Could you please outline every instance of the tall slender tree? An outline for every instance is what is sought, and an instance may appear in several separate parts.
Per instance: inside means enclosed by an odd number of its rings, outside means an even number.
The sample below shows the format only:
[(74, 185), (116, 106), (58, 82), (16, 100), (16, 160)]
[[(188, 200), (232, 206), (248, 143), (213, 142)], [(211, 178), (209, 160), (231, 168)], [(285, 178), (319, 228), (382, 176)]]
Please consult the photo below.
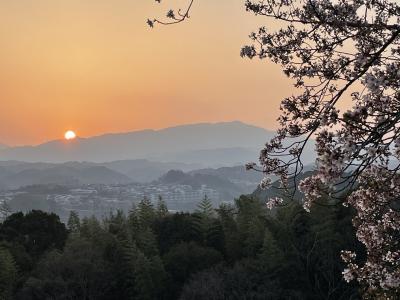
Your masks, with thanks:
[(5, 248), (0, 246), (0, 299), (8, 300), (12, 298), (13, 293), (13, 289), (16, 283), (17, 275), (17, 270), (16, 265), (12, 256), (10, 252)]
[(80, 229), (80, 219), (78, 214), (74, 211), (70, 211), (69, 217), (67, 223), (67, 227), (70, 233), (74, 233), (75, 234), (79, 233)]
[(158, 199), (157, 206), (157, 211), (156, 209), (157, 215), (160, 219), (161, 218), (165, 217), (168, 213), (168, 209), (166, 204), (161, 195), (160, 194)]

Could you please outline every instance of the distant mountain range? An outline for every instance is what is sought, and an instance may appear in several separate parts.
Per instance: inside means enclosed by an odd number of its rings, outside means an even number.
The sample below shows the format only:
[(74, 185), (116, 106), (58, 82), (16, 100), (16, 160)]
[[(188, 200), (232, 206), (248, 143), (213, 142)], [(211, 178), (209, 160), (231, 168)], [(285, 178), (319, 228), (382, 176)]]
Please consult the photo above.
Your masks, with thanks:
[[(272, 131), (235, 121), (223, 123), (205, 123), (173, 127), (160, 130), (147, 130), (98, 136), (89, 138), (78, 138), (70, 141), (58, 140), (35, 146), (0, 148), (0, 189), (7, 189), (36, 184), (122, 184), (132, 182), (142, 183), (156, 181), (165, 182), (169, 180), (174, 184), (205, 185), (212, 187), (217, 187), (231, 195), (253, 192), (263, 175), (256, 172), (246, 172), (243, 166), (246, 162), (258, 160), (259, 152), (265, 142), (275, 135)], [(312, 144), (305, 148), (303, 163), (308, 164), (314, 160)], [(180, 170), (175, 175), (181, 175), (176, 178), (169, 170)]]
[(16, 189), (24, 186), (53, 184), (62, 185), (103, 184), (123, 184), (135, 182), (181, 185), (189, 185), (196, 189), (204, 185), (219, 191), (228, 201), (242, 194), (250, 193), (256, 188), (262, 177), (261, 173), (253, 171), (246, 171), (243, 166), (226, 167), (215, 169), (210, 168), (206, 169), (195, 169), (198, 165), (193, 165), (174, 163), (165, 163), (153, 162), (145, 160), (133, 160), (131, 161), (118, 161), (106, 163), (69, 162), (60, 164), (50, 163), (30, 163), (14, 161), (0, 162), (0, 189)]
[(0, 187), (6, 189), (18, 188), (24, 186), (42, 184), (57, 184), (61, 185), (78, 184), (93, 184), (102, 183), (106, 184), (127, 183), (133, 181), (127, 176), (102, 166), (96, 166), (78, 169), (62, 165), (44, 169), (27, 169), (13, 174), (7, 167), (0, 167)]
[(166, 162), (195, 163), (210, 167), (235, 165), (257, 160), (259, 151), (264, 143), (274, 135), (272, 131), (235, 121), (222, 123), (204, 123), (189, 125), (185, 125), (158, 130), (144, 130), (125, 133), (109, 134), (87, 138), (78, 138), (69, 141), (57, 140), (35, 146), (9, 147), (4, 149), (0, 148), (0, 161), (13, 160), (31, 162), (56, 162), (79, 161), (102, 162), (121, 160), (148, 159), (154, 161)]
[(52, 163), (34, 163), (14, 161), (10, 161), (0, 162), (0, 189), (10, 189), (28, 185), (41, 184), (122, 184), (132, 182), (150, 182), (157, 179), (171, 169), (179, 169), (187, 171), (198, 168), (198, 165), (191, 165), (179, 163), (161, 163), (144, 160), (132, 160), (128, 161), (119, 161), (104, 163), (74, 162), (69, 162), (60, 164)]
[(210, 169), (196, 170), (186, 173), (179, 170), (171, 170), (157, 180), (158, 183), (169, 184), (189, 185), (196, 189), (203, 185), (216, 190), (220, 193), (225, 200), (229, 201), (241, 195), (253, 192), (257, 187), (262, 178), (262, 174), (252, 171), (246, 171), (244, 167), (240, 166), (228, 167), (216, 169)]

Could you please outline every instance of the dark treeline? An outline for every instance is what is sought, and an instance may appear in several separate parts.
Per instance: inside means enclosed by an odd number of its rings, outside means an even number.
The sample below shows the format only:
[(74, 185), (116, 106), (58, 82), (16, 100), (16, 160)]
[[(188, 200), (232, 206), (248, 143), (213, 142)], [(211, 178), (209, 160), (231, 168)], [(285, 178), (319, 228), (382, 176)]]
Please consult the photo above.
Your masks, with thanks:
[(340, 206), (317, 206), (308, 214), (296, 202), (270, 212), (260, 200), (243, 195), (232, 205), (222, 205), (215, 210), (208, 199), (203, 199), (195, 213), (169, 213), (162, 199), (154, 207), (148, 199), (143, 200), (126, 215), (120, 211), (101, 220), (94, 218), (81, 219), (72, 211), (67, 226), (60, 222), (58, 216), (40, 211), (12, 214), (0, 224), (0, 299), (238, 299), (359, 299), (358, 287), (346, 283), (342, 278), (343, 264), (340, 259), (340, 250), (358, 248), (351, 222), (351, 213), (347, 208)]

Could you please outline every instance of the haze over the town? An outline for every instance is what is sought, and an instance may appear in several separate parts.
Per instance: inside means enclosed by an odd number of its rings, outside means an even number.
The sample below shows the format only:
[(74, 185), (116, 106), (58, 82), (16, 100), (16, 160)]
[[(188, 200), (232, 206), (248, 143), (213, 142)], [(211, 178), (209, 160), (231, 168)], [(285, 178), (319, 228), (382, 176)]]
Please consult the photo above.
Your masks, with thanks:
[(245, 11), (242, 1), (221, 0), (216, 2), (196, 2), (190, 21), (181, 26), (159, 27), (152, 31), (145, 23), (147, 17), (162, 17), (167, 9), (166, 5), (156, 5), (155, 1), (58, 0), (0, 1), (0, 142), (13, 146), (39, 143), (60, 138), (71, 128), (79, 136), (86, 137), (109, 132), (123, 132), (148, 128), (158, 129), (181, 124), (239, 120), (269, 129), (275, 129), (280, 99), (291, 94), (291, 86), (277, 66), (265, 61), (261, 62), (239, 58), (240, 47), (249, 42), (246, 36), (262, 21)]

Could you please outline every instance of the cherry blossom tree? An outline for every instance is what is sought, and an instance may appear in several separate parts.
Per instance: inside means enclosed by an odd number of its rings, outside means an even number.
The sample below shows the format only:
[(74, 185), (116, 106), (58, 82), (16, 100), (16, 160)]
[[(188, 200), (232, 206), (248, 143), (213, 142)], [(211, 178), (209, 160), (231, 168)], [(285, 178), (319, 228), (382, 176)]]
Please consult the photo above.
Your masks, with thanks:
[[(400, 91), (400, 2), (395, 0), (246, 0), (245, 5), (246, 10), (256, 15), (271, 19), (280, 26), (280, 30), (272, 31), (266, 26), (250, 34), (251, 44), (243, 47), (241, 51), (241, 57), (267, 59), (280, 65), (287, 76), (292, 79), (299, 93), (283, 100), (280, 107), (279, 128), (275, 137), (266, 143), (260, 154), (260, 162), (266, 177), (260, 185), (269, 187), (271, 175), (279, 176), (283, 189), (294, 193), (298, 187), (304, 195), (303, 206), (307, 210), (325, 196), (329, 196), (332, 201), (353, 207), (357, 213), (353, 220), (358, 239), (366, 246), (366, 259), (361, 259), (352, 251), (343, 251), (342, 257), (348, 265), (343, 274), (346, 281), (357, 280), (365, 287), (365, 296), (393, 298), (400, 293)], [(303, 169), (302, 156), (305, 146), (312, 140), (316, 140), (316, 169), (313, 175), (300, 181), (299, 176)], [(168, 21), (148, 20), (149, 25), (179, 23), (188, 18), (193, 1), (189, 1), (187, 10), (175, 12), (171, 10), (167, 13)], [(280, 205), (283, 200), (275, 198), (268, 206)], [(351, 107), (342, 112), (338, 107)], [(255, 168), (255, 164), (249, 164), (247, 168)]]

